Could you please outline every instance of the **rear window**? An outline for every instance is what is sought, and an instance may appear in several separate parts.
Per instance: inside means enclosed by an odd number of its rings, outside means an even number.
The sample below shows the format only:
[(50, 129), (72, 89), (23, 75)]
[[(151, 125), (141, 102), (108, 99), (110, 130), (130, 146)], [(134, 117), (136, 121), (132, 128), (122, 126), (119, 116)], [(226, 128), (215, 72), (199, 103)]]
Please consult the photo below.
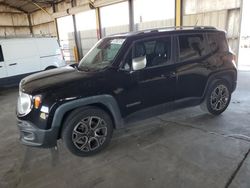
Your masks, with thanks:
[(212, 52), (225, 52), (229, 50), (228, 48), (228, 44), (224, 33), (216, 33), (210, 34), (211, 33), (207, 34), (208, 38), (208, 45), (209, 47)]
[(2, 46), (0, 44), (0, 62), (4, 61), (4, 58), (2, 50)]
[(205, 38), (203, 34), (192, 34), (190, 35), (181, 35), (178, 37), (179, 41), (179, 62), (190, 60), (198, 59), (206, 54), (206, 48), (205, 50), (206, 44)]

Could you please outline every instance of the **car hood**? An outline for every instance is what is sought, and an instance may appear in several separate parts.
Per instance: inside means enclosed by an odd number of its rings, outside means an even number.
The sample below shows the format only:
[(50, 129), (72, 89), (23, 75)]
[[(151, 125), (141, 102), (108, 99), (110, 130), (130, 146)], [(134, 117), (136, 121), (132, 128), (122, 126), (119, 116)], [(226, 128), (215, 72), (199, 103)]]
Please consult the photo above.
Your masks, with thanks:
[(40, 93), (46, 90), (51, 89), (55, 90), (62, 87), (65, 87), (67, 84), (74, 83), (80, 80), (89, 78), (93, 77), (94, 74), (95, 76), (97, 72), (88, 72), (80, 71), (74, 66), (67, 66), (59, 68), (45, 71), (30, 75), (30, 76), (24, 78), (20, 83), (20, 89), (24, 92), (29, 94)]

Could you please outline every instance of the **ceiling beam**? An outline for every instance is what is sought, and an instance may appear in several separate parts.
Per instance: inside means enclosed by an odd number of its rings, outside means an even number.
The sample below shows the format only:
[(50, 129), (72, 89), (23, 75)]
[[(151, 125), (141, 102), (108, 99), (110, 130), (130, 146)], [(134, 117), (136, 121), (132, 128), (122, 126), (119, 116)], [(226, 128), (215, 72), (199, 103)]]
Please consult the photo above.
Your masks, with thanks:
[[(40, 10), (39, 6), (40, 7), (45, 8), (45, 7), (49, 7), (49, 4), (46, 2), (38, 2), (30, 0), (24, 0), (26, 3), (20, 6), (20, 8), (28, 5), (33, 5), (33, 7), (34, 7), (32, 11), (28, 11), (29, 15), (30, 14), (38, 10)], [(44, 6), (45, 5), (47, 6)]]
[(5, 11), (1, 11), (0, 14), (25, 14), (22, 12), (17, 12)]
[(26, 14), (28, 14), (28, 12), (22, 9), (11, 5), (5, 2), (0, 2), (0, 5), (8, 6), (9, 7), (17, 10), (22, 12)]
[(29, 4), (30, 4), (30, 2), (26, 2), (20, 6), (18, 7), (21, 8)]
[[(39, 5), (44, 8), (47, 7), (51, 7), (48, 5), (52, 5), (48, 2), (35, 2), (36, 1), (33, 2), (32, 0), (24, 0), (24, 3), (21, 5), (17, 7), (14, 6), (6, 2), (0, 2), (0, 5), (8, 6), (9, 7), (17, 10), (22, 12), (26, 14), (32, 13), (37, 11), (40, 10), (40, 9), (35, 6), (34, 6), (35, 8), (30, 11), (26, 11), (26, 10), (22, 8), (30, 4), (33, 5), (34, 5), (34, 2)], [(61, 3), (64, 0), (60, 0), (62, 1), (55, 2), (55, 4)]]
[[(47, 6), (40, 6), (44, 8), (48, 8), (52, 7), (53, 11), (55, 10), (56, 13), (56, 7), (53, 8), (53, 6), (54, 6), (64, 1), (65, 0), (62, 0), (58, 1), (52, 4), (46, 3), (42, 3)], [(38, 9), (28, 12), (31, 14), (37, 11), (38, 11), (42, 9)]]
[(18, 28), (22, 28), (29, 27), (29, 25), (0, 25), (0, 27), (10, 27), (13, 28), (11, 27)]

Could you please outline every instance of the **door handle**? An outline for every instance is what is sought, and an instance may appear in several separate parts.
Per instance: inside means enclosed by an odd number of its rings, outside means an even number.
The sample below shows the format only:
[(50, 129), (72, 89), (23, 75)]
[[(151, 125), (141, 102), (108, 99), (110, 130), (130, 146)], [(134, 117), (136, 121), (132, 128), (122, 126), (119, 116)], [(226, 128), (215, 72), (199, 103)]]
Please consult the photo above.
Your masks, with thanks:
[(162, 77), (167, 78), (173, 78), (177, 75), (176, 74), (175, 72), (171, 72), (167, 74), (162, 74), (161, 77), (164, 78)]
[(11, 63), (13, 64), (9, 64), (9, 66), (13, 66), (18, 64), (16, 63)]
[(171, 79), (172, 78), (176, 76), (176, 72), (171, 72), (170, 75)]
[(176, 72), (171, 72), (165, 76), (168, 78), (174, 78), (176, 76)]

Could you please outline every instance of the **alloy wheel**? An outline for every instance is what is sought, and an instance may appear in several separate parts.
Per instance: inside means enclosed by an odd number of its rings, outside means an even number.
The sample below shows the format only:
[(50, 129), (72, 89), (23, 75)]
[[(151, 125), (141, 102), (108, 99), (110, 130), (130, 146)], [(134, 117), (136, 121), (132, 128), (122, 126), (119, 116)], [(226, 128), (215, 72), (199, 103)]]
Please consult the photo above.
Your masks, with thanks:
[(86, 152), (95, 150), (101, 146), (104, 142), (106, 140), (107, 134), (107, 125), (104, 119), (101, 118), (96, 116), (90, 116), (83, 119), (79, 122), (76, 125), (73, 130), (72, 135), (72, 140), (74, 144), (79, 150), (84, 151)]
[(228, 88), (224, 85), (221, 84), (214, 88), (214, 89), (211, 94), (210, 101), (211, 108), (216, 111), (218, 111), (223, 110), (226, 106), (228, 102), (229, 98), (229, 93)]

